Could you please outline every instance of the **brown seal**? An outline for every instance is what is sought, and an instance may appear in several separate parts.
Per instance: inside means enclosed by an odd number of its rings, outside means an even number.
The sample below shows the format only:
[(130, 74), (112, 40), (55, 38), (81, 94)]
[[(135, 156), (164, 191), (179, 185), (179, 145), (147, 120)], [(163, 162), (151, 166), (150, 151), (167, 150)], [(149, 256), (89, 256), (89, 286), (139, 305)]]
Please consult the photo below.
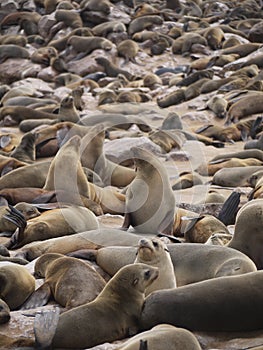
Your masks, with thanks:
[[(59, 348), (71, 347), (88, 348), (105, 342), (109, 342), (127, 337), (136, 334), (138, 330), (137, 327), (144, 299), (144, 291), (158, 276), (158, 269), (144, 264), (132, 264), (122, 268), (106, 285), (102, 291), (94, 301), (65, 312), (60, 316), (54, 337), (52, 341), (52, 346)], [(101, 327), (102, 321), (107, 327)], [(88, 322), (92, 319), (97, 322)]]
[(131, 150), (133, 155), (136, 169), (136, 176), (132, 183), (128, 187), (126, 194), (125, 216), (124, 218), (123, 229), (128, 229), (130, 225), (138, 232), (151, 233), (163, 232), (164, 233), (171, 233), (174, 221), (175, 203), (175, 198), (171, 188), (167, 172), (162, 163), (150, 152), (139, 147), (133, 147)]
[(196, 170), (200, 175), (208, 176), (212, 176), (218, 171), (223, 168), (241, 167), (254, 166), (258, 166), (262, 165), (262, 161), (259, 160), (255, 158), (251, 158), (243, 159), (232, 157), (219, 159), (217, 160), (213, 160), (209, 161), (206, 165), (201, 164)]
[(227, 228), (222, 222), (212, 215), (202, 215), (196, 218), (189, 218), (187, 223), (184, 228), (184, 235), (186, 242), (199, 243), (205, 243), (209, 239), (212, 234), (217, 233), (230, 234)]
[(170, 256), (169, 251), (165, 243), (161, 239), (157, 238), (148, 239), (144, 238), (139, 240), (139, 245), (138, 250), (136, 256), (135, 263), (142, 263), (147, 264), (151, 266), (157, 267), (159, 271), (159, 276), (150, 286), (146, 288), (145, 294), (146, 296), (155, 290), (174, 288), (176, 288), (176, 280), (174, 271), (174, 267)]
[[(141, 317), (141, 330), (148, 329), (160, 323), (166, 323), (191, 330), (200, 331), (218, 331), (222, 332), (239, 331), (250, 331), (262, 328), (262, 319), (261, 310), (263, 302), (260, 288), (263, 278), (263, 271), (257, 271), (238, 276), (230, 276), (204, 281), (175, 289), (171, 290), (162, 290), (154, 292), (146, 298)], [(200, 319), (200, 313), (202, 313), (202, 317)]]
[(12, 170), (12, 172), (6, 174), (0, 178), (0, 189), (10, 188), (27, 187), (33, 187), (42, 188), (45, 183), (48, 170), (50, 166), (50, 161), (42, 161), (44, 162), (39, 162), (20, 167), (16, 169)]
[(11, 116), (12, 120), (13, 120), (19, 124), (22, 120), (29, 119), (47, 119), (63, 121), (68, 121), (75, 122), (79, 121), (79, 117), (76, 121), (76, 118), (68, 120), (67, 116), (65, 115), (56, 114), (44, 112), (39, 110), (35, 110), (28, 107), (18, 106), (5, 106), (7, 107), (2, 107), (0, 110), (0, 119), (2, 120), (7, 116)]
[(145, 15), (147, 16), (138, 17), (132, 20), (129, 24), (128, 30), (128, 34), (131, 36), (136, 33), (141, 31), (154, 25), (160, 25), (163, 23), (163, 19), (160, 16), (156, 15)]
[(102, 37), (93, 36), (87, 37), (74, 36), (76, 35), (69, 37), (67, 44), (68, 46), (72, 46), (73, 49), (78, 53), (83, 52), (86, 54), (88, 54), (97, 49), (102, 49), (108, 51), (112, 49), (113, 45), (111, 41)]
[(33, 276), (29, 272), (26, 268), (17, 264), (9, 264), (7, 265), (0, 266), (0, 273), (1, 287), (0, 298), (5, 301), (8, 306), (9, 306), (10, 310), (14, 310), (20, 307), (30, 295), (34, 292), (35, 288), (35, 280)]
[(228, 111), (226, 122), (226, 124), (228, 124), (232, 122), (237, 122), (241, 119), (254, 114), (261, 113), (262, 111), (263, 93), (261, 92), (256, 92), (252, 94), (251, 95), (242, 97), (241, 99), (231, 105)]
[(33, 163), (36, 159), (35, 140), (36, 138), (34, 134), (29, 132), (29, 133), (24, 134), (20, 142), (16, 147), (10, 154), (10, 156), (23, 162), (29, 163)]
[(219, 27), (210, 27), (205, 30), (203, 34), (205, 39), (207, 40), (207, 43), (209, 47), (213, 50), (215, 50), (220, 49), (224, 40), (224, 31)]
[(71, 257), (67, 257), (61, 254), (53, 253), (48, 253), (43, 255), (35, 262), (34, 272), (34, 276), (38, 278), (44, 278), (45, 282), (33, 293), (23, 306), (23, 309), (27, 309), (45, 305), (52, 294), (54, 300), (62, 306), (67, 308), (71, 308), (88, 303), (96, 298), (106, 284), (102, 277), (88, 264), (78, 259)]
[(212, 183), (219, 186), (228, 187), (247, 186), (249, 177), (255, 172), (262, 169), (262, 166), (251, 166), (247, 167), (241, 167), (243, 168), (238, 167), (224, 168), (221, 169), (215, 173), (212, 179)]
[(67, 121), (76, 122), (80, 120), (79, 113), (77, 110), (75, 105), (73, 96), (69, 95), (67, 95), (61, 100), (59, 108), (59, 114), (64, 121)]
[(133, 80), (134, 76), (129, 72), (118, 67), (113, 63), (106, 58), (104, 57), (96, 57), (95, 59), (96, 63), (103, 67), (104, 70), (108, 77), (116, 77), (120, 74), (122, 74), (129, 80)]
[(17, 45), (11, 44), (7, 45), (1, 45), (0, 48), (0, 63), (2, 63), (9, 58), (26, 58), (26, 59), (30, 57), (29, 51), (25, 48)]
[[(201, 350), (199, 343), (195, 336), (189, 331), (185, 329), (166, 324), (159, 324), (148, 331), (142, 332), (134, 336), (130, 339), (125, 342), (119, 347), (117, 347), (117, 350), (144, 350), (151, 349), (149, 350), (169, 349), (174, 350), (178, 349), (191, 350)], [(142, 343), (145, 343), (146, 348), (142, 347)]]
[[(43, 188), (46, 190), (51, 190), (62, 191), (62, 197), (59, 192), (56, 199), (60, 202), (67, 202), (72, 203), (72, 198), (74, 198), (74, 204), (83, 205), (81, 196), (87, 197), (91, 200), (100, 205), (104, 213), (118, 213), (123, 214), (125, 205), (125, 196), (113, 188), (109, 187), (102, 188), (88, 181), (81, 164), (80, 159), (80, 150), (81, 140), (80, 136), (76, 135), (68, 140), (60, 149), (52, 160), (45, 184)], [(76, 202), (76, 196), (80, 196), (78, 202)]]
[(10, 318), (10, 309), (8, 305), (1, 299), (0, 300), (0, 324), (4, 324), (8, 322), (9, 322)]
[[(261, 235), (262, 229), (261, 231), (263, 216), (263, 199), (255, 199), (243, 205), (238, 212), (236, 218), (234, 234), (233, 238), (228, 245), (230, 247), (238, 250), (242, 252), (251, 258), (255, 263), (258, 269), (263, 269), (262, 250)], [(246, 243), (249, 238), (249, 244)]]
[(79, 13), (71, 10), (63, 9), (57, 9), (55, 12), (55, 18), (58, 22), (62, 22), (67, 26), (73, 28), (73, 29), (83, 27), (83, 23), (81, 17)]
[(134, 41), (130, 39), (128, 39), (121, 42), (117, 45), (117, 49), (118, 55), (125, 58), (125, 63), (127, 63), (130, 61), (136, 64), (137, 63), (135, 59), (136, 56), (139, 50), (139, 45)]
[(103, 124), (98, 124), (90, 129), (90, 131), (82, 138), (80, 151), (81, 153), (81, 165), (96, 172), (100, 177), (105, 185), (110, 185), (120, 187), (126, 186), (134, 179), (136, 175), (134, 170), (114, 163), (106, 158), (104, 153), (103, 148), (105, 137), (105, 128)]
[(113, 21), (104, 22), (93, 27), (92, 30), (94, 36), (98, 36), (107, 37), (108, 34), (113, 32), (115, 33), (126, 32), (126, 26), (121, 21), (115, 20), (116, 21), (112, 20)]
[(43, 212), (41, 215), (27, 221), (25, 219), (22, 214), (12, 208), (10, 213), (4, 217), (17, 224), (18, 229), (12, 236), (10, 240), (6, 245), (9, 249), (18, 248), (28, 243), (35, 241), (43, 240), (54, 237), (59, 237), (63, 235), (68, 235), (98, 228), (98, 221), (94, 213), (85, 207), (75, 206), (67, 206)]
[[(175, 274), (177, 287), (198, 282), (204, 280), (216, 278), (223, 276), (231, 276), (256, 271), (257, 269), (253, 261), (245, 254), (235, 249), (229, 247), (216, 245), (209, 245), (198, 243), (183, 243), (179, 244), (167, 244), (168, 249), (173, 263)], [(118, 242), (113, 246), (108, 245), (98, 249), (92, 257), (101, 268), (111, 276), (112, 276), (122, 267), (135, 261), (137, 249), (134, 244), (125, 245)], [(34, 253), (32, 248), (30, 254)], [(207, 264), (202, 263), (206, 260)], [(37, 246), (34, 247), (36, 252)]]
[(53, 47), (42, 47), (33, 52), (30, 58), (32, 62), (42, 64), (48, 66), (52, 57), (57, 57), (58, 54), (56, 49)]

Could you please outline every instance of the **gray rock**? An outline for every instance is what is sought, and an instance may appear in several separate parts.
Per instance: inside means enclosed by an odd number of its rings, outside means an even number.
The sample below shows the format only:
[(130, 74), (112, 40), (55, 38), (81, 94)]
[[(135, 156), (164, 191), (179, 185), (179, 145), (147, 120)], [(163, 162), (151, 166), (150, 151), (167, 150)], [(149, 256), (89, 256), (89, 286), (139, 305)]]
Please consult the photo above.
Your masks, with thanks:
[(107, 142), (105, 144), (104, 148), (107, 158), (114, 162), (119, 163), (120, 163), (127, 160), (132, 158), (131, 147), (138, 146), (150, 151), (154, 154), (158, 156), (162, 154), (163, 153), (162, 149), (146, 137), (140, 137), (138, 138), (129, 138), (119, 139)]

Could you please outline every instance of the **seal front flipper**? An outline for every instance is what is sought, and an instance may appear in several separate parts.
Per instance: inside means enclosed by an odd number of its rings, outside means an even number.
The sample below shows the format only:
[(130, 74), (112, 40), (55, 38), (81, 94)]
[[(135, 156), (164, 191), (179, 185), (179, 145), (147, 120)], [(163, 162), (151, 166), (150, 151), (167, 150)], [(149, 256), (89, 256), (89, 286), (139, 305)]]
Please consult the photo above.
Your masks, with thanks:
[(122, 227), (120, 227), (120, 230), (127, 231), (129, 227), (131, 224), (131, 217), (130, 213), (125, 213), (124, 216), (124, 221)]
[(15, 231), (10, 239), (11, 240), (4, 245), (9, 249), (13, 249), (17, 247), (15, 246), (23, 239), (24, 231), (27, 225), (27, 222), (23, 214), (15, 208), (13, 206), (9, 205), (9, 214), (2, 216), (6, 219), (18, 226), (18, 232), (17, 230)]
[(45, 350), (49, 349), (53, 349), (52, 348), (51, 344), (55, 333), (59, 318), (59, 308), (55, 308), (55, 310), (41, 311), (43, 312), (39, 313), (35, 316), (34, 326), (35, 342), (35, 348)]
[(48, 283), (45, 283), (34, 292), (31, 295), (25, 302), (21, 307), (20, 310), (23, 310), (30, 309), (46, 305), (49, 300), (51, 295), (51, 291), (50, 287)]
[(231, 194), (227, 199), (223, 205), (221, 211), (219, 212), (218, 219), (226, 225), (231, 225), (235, 223), (235, 220), (238, 209), (240, 202), (241, 193), (237, 191), (235, 191), (231, 193)]

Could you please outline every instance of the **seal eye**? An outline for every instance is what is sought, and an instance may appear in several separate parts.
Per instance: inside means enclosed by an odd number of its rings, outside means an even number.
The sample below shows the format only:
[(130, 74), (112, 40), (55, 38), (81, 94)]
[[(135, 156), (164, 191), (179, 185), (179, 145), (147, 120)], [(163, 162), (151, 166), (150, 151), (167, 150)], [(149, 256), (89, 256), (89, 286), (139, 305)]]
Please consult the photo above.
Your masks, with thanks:
[(153, 240), (153, 245), (154, 247), (158, 247), (158, 242), (154, 241)]
[(151, 274), (150, 270), (146, 270), (144, 274), (145, 275), (145, 279), (148, 280), (149, 279)]

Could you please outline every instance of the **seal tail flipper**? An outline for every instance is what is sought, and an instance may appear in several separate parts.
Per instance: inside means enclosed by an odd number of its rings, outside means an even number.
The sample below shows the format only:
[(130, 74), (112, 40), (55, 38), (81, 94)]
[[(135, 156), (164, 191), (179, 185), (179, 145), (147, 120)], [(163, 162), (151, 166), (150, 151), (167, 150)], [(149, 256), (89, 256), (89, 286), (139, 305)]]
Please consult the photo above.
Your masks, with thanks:
[(234, 224), (236, 216), (240, 202), (241, 193), (236, 191), (235, 191), (231, 193), (231, 194), (224, 203), (220, 212), (219, 211), (218, 219), (226, 225)]
[(20, 310), (25, 310), (34, 308), (46, 305), (49, 300), (51, 295), (51, 291), (50, 287), (48, 283), (45, 283), (41, 286), (29, 296), (29, 297), (23, 304), (20, 308)]
[(42, 311), (35, 316), (34, 325), (35, 343), (35, 347), (38, 349), (45, 350), (52, 349), (52, 341), (55, 334), (55, 333), (59, 318), (59, 308), (55, 308), (54, 310), (50, 310)]

